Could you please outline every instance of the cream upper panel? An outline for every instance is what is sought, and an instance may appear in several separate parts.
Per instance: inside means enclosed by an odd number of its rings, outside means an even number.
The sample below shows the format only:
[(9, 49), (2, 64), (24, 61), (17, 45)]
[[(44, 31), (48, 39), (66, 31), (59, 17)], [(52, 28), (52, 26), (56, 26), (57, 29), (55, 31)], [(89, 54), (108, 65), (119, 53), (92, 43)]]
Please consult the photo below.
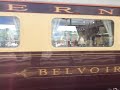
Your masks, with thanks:
[[(20, 22), (20, 45), (18, 47), (14, 48), (0, 48), (0, 52), (10, 52), (15, 51), (13, 52), (32, 51), (97, 51), (114, 50), (120, 50), (120, 40), (119, 42), (120, 34), (119, 30), (120, 28), (120, 19), (119, 17), (111, 16), (101, 16), (83, 15), (72, 15), (50, 14), (44, 14), (26, 13), (11, 13), (9, 12), (3, 13), (1, 11), (0, 16), (15, 16), (19, 18)], [(52, 44), (52, 20), (55, 18), (75, 18), (92, 19), (96, 19), (109, 20), (113, 20), (114, 24), (114, 43), (112, 47), (54, 47)]]

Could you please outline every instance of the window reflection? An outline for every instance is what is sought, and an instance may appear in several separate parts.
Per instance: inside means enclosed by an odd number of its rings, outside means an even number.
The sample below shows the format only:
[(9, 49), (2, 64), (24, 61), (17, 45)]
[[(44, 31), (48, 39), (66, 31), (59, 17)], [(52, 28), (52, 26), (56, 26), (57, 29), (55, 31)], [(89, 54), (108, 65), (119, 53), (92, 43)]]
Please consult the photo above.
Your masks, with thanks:
[(19, 21), (17, 17), (7, 16), (0, 16), (0, 47), (17, 47), (19, 44), (19, 33), (20, 25)]
[(54, 47), (109, 47), (113, 45), (113, 39), (114, 35), (113, 32), (114, 26), (113, 28), (114, 24), (113, 21), (109, 20), (103, 20), (87, 19), (81, 19), (75, 18), (77, 19), (65, 18), (60, 18), (58, 19), (53, 19), (52, 24), (53, 28), (52, 26), (52, 43)]

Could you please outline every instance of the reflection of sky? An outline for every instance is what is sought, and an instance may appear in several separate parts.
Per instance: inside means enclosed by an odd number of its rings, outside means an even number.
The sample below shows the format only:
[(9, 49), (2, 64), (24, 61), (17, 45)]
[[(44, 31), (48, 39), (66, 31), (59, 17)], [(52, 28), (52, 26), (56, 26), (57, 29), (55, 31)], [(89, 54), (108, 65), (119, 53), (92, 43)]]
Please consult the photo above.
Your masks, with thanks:
[(8, 17), (4, 16), (0, 16), (0, 24), (6, 24), (13, 25), (14, 23), (14, 17), (6, 16)]
[(16, 29), (15, 25), (9, 25), (3, 24), (5, 25), (1, 24), (0, 25), (0, 29), (6, 29), (6, 28), (10, 30), (16, 30)]

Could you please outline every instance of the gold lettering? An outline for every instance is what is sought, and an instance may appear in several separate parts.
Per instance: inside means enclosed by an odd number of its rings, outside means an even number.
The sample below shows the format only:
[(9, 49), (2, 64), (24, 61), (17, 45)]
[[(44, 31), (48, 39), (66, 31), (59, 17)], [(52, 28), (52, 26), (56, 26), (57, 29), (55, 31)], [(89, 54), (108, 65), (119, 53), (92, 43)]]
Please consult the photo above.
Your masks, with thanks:
[(108, 73), (110, 69), (108, 68), (110, 67), (106, 67), (106, 73)]
[(63, 11), (67, 13), (74, 13), (72, 12), (71, 12), (71, 8), (69, 7), (55, 7), (55, 11), (53, 12), (58, 12), (58, 13)]
[(47, 69), (37, 69), (39, 70), (39, 74), (42, 75), (47, 75), (48, 73), (47, 74)]
[(104, 9), (99, 9), (100, 12), (98, 13), (102, 15), (106, 13), (112, 15), (114, 10), (115, 9), (110, 9), (110, 11), (108, 11)]
[(92, 67), (90, 70), (91, 73), (98, 73), (100, 69), (97, 67)]
[(115, 66), (114, 68), (114, 72), (120, 72), (120, 66)]
[(85, 68), (80, 69), (82, 68), (77, 68), (78, 71), (82, 74), (83, 74), (86, 68), (84, 67)]
[(65, 68), (66, 73), (64, 74), (73, 74), (69, 72), (69, 68)]
[(59, 75), (60, 73), (60, 69), (52, 69), (53, 71), (53, 75)]
[(8, 10), (13, 11), (27, 11), (28, 9), (27, 10), (27, 5), (23, 5), (15, 4), (8, 4)]

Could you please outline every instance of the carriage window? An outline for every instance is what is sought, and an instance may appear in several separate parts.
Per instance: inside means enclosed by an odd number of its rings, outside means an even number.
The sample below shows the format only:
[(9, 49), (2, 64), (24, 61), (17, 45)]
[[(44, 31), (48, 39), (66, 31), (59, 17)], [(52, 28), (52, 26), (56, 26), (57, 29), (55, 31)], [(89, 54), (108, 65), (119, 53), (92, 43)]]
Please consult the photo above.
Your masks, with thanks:
[(114, 30), (114, 25), (113, 21), (109, 20), (103, 20), (89, 19), (85, 19), (73, 18), (75, 19), (67, 18), (61, 18), (59, 19), (53, 19), (52, 22), (52, 43), (54, 47), (111, 47), (113, 45), (114, 35), (113, 28)]
[(19, 34), (20, 26), (19, 19), (17, 17), (11, 16), (0, 16), (0, 47), (17, 47), (19, 44), (19, 36), (20, 32)]

